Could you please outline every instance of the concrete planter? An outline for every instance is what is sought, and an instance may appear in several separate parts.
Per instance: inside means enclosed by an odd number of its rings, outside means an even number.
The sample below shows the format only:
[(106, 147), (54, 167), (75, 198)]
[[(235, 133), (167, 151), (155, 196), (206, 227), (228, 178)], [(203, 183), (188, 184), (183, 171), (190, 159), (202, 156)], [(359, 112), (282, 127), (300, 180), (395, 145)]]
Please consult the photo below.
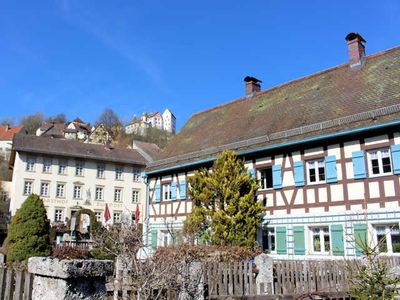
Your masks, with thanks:
[(106, 276), (113, 275), (113, 261), (107, 260), (61, 260), (53, 258), (41, 257), (31, 257), (28, 262), (28, 271), (34, 274), (32, 297), (33, 300), (51, 300), (56, 299), (61, 300), (68, 299), (72, 300), (85, 299), (91, 300), (98, 299), (106, 299)]

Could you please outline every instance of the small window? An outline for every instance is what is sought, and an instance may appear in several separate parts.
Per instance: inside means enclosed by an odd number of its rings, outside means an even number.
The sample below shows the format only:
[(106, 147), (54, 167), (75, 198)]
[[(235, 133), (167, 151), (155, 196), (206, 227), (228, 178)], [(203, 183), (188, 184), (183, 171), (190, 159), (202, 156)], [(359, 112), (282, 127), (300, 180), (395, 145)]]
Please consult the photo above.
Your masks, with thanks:
[(104, 165), (98, 165), (97, 168), (97, 178), (103, 178), (105, 177), (104, 172), (105, 174), (105, 169)]
[(32, 172), (34, 171), (35, 163), (35, 159), (31, 157), (27, 159), (26, 167), (26, 171)]
[(59, 174), (63, 175), (67, 173), (67, 161), (63, 160), (59, 160), (58, 173)]
[(318, 160), (314, 161), (311, 161), (307, 162), (307, 166), (308, 176), (309, 183), (321, 183), (325, 182), (325, 161), (323, 160)]
[(51, 167), (52, 163), (51, 159), (44, 159), (43, 162), (43, 173), (51, 173)]
[(114, 224), (122, 222), (121, 221), (121, 213), (119, 212), (114, 212), (113, 216), (113, 220)]
[(76, 199), (81, 199), (81, 186), (79, 185), (75, 185), (73, 191), (73, 198)]
[(400, 232), (398, 224), (387, 224), (385, 225), (378, 225), (374, 226), (376, 238), (377, 245), (378, 245), (379, 252), (384, 253), (400, 253)]
[(114, 193), (114, 201), (117, 202), (121, 202), (122, 200), (122, 189), (120, 188), (115, 188)]
[(61, 198), (65, 197), (65, 184), (57, 184), (56, 193), (56, 197)]
[(43, 196), (49, 196), (49, 183), (47, 182), (42, 182), (41, 184), (40, 191), (40, 195)]
[(163, 200), (171, 200), (172, 198), (172, 193), (171, 184), (165, 184), (162, 186), (163, 190)]
[(263, 250), (267, 250), (270, 253), (276, 251), (275, 244), (275, 228), (267, 228), (262, 230), (263, 234)]
[(31, 181), (25, 181), (24, 184), (24, 195), (28, 195), (32, 194), (33, 186), (33, 182)]
[(83, 172), (84, 166), (82, 162), (76, 162), (75, 167), (75, 175), (78, 176), (83, 176)]
[(101, 222), (102, 220), (102, 212), (95, 212), (95, 217), (98, 222)]
[(315, 227), (311, 228), (312, 242), (312, 253), (328, 254), (330, 250), (330, 238), (329, 229), (328, 225), (323, 227)]
[(136, 182), (140, 182), (140, 177), (141, 179), (140, 175), (140, 171), (139, 170), (134, 168), (133, 171), (133, 181)]
[(95, 200), (103, 200), (104, 192), (104, 188), (102, 187), (96, 187)]
[(122, 180), (123, 178), (123, 167), (117, 166), (115, 170), (115, 179), (118, 180)]
[(55, 212), (55, 219), (54, 217), (55, 222), (62, 222), (63, 220), (63, 210), (59, 209), (56, 209)]
[(369, 175), (371, 176), (388, 175), (392, 174), (391, 157), (389, 149), (379, 149), (381, 150), (369, 151), (367, 154), (368, 161)]
[(138, 203), (139, 201), (139, 191), (137, 190), (133, 190), (132, 193), (132, 203)]
[(273, 188), (273, 182), (272, 167), (269, 167), (264, 169), (258, 170), (258, 172), (260, 188), (263, 189)]

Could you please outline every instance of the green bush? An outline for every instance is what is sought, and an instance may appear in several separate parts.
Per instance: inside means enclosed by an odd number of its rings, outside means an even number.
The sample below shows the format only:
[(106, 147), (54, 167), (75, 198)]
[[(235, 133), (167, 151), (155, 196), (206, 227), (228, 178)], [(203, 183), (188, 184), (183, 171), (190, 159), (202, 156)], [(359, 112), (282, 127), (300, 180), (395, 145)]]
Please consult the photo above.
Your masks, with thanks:
[(49, 238), (50, 225), (42, 199), (39, 196), (32, 194), (26, 200), (21, 207), (12, 218), (5, 244), (5, 248), (7, 252), (7, 261), (13, 262), (16, 261), (22, 261), (34, 256), (49, 256), (51, 253), (51, 246)]

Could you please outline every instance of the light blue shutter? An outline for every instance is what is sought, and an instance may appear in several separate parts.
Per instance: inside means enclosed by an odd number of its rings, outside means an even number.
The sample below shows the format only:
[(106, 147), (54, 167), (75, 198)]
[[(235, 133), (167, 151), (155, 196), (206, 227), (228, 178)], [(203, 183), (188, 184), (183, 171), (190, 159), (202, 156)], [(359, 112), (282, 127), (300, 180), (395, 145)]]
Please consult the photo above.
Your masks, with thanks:
[(325, 159), (326, 177), (326, 182), (329, 183), (333, 183), (338, 181), (337, 176), (336, 157), (335, 155), (330, 155), (332, 156), (326, 156)]
[(160, 202), (161, 200), (161, 190), (160, 185), (156, 185), (155, 190), (155, 200), (156, 202)]
[(186, 198), (186, 183), (183, 179), (180, 183), (180, 198), (181, 200), (185, 200)]
[(177, 198), (177, 187), (175, 182), (172, 182), (171, 187), (171, 198), (172, 200), (176, 200)]
[(366, 178), (366, 174), (365, 159), (364, 151), (355, 151), (353, 152), (352, 153), (352, 160), (353, 164), (354, 176), (355, 179), (359, 179)]
[(298, 187), (304, 186), (305, 184), (304, 166), (304, 162), (302, 161), (298, 161), (294, 162), (294, 173), (295, 185)]
[(277, 254), (287, 254), (287, 244), (286, 231), (286, 227), (284, 226), (279, 226), (277, 227), (276, 228), (276, 248)]
[(305, 241), (304, 226), (294, 226), (293, 228), (294, 248), (294, 254), (297, 255), (304, 255), (305, 253)]
[(364, 224), (354, 224), (354, 238), (356, 250), (356, 255), (359, 256), (366, 253), (368, 245), (367, 246), (366, 236), (367, 226), (364, 222)]
[(250, 167), (247, 171), (253, 180), (254, 178), (255, 180), (255, 170), (254, 169), (250, 169)]
[(274, 165), (272, 166), (273, 180), (273, 187), (274, 189), (278, 189), (282, 188), (282, 169), (281, 165)]
[(151, 232), (151, 245), (152, 249), (156, 249), (157, 247), (157, 231), (156, 229), (152, 229)]
[(396, 144), (391, 146), (391, 150), (393, 169), (393, 173), (396, 174), (400, 174), (400, 145)]
[(332, 248), (332, 252), (334, 256), (343, 256), (344, 254), (344, 246), (343, 231), (343, 227), (340, 223), (336, 225), (331, 225), (331, 232)]

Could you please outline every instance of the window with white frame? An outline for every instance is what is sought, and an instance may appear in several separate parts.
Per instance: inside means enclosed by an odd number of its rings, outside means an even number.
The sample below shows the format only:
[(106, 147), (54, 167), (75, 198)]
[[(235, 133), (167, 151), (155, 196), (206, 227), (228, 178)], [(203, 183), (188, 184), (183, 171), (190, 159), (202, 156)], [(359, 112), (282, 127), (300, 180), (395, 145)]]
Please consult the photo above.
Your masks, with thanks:
[(119, 166), (118, 165), (115, 169), (115, 179), (118, 180), (122, 180), (123, 178), (123, 167)]
[(260, 188), (263, 189), (273, 188), (273, 182), (272, 167), (267, 167), (269, 168), (266, 168), (258, 170), (258, 177), (260, 185)]
[(61, 198), (65, 197), (65, 184), (58, 183), (56, 187), (56, 197)]
[(102, 220), (102, 212), (96, 211), (95, 213), (95, 217), (98, 222), (101, 222)]
[(63, 210), (59, 209), (56, 209), (55, 212), (55, 216), (54, 218), (55, 222), (62, 222), (63, 220)]
[(34, 170), (35, 164), (35, 160), (36, 162), (35, 158), (29, 157), (28, 158), (26, 164), (26, 171), (33, 172)]
[(76, 162), (75, 167), (75, 175), (78, 176), (83, 176), (83, 172), (84, 166), (83, 162)]
[(81, 193), (82, 187), (79, 185), (74, 185), (73, 192), (73, 198), (76, 199), (81, 199)]
[(49, 196), (49, 183), (47, 182), (42, 182), (40, 188), (40, 195), (43, 196)]
[(58, 173), (59, 174), (63, 175), (67, 173), (67, 161), (65, 160), (59, 160)]
[(171, 200), (172, 198), (172, 193), (171, 184), (165, 184), (162, 186), (163, 196), (163, 200)]
[(51, 173), (51, 166), (52, 162), (51, 159), (47, 158), (44, 158), (43, 161), (43, 173)]
[(263, 241), (263, 250), (268, 250), (269, 253), (276, 251), (275, 244), (275, 228), (270, 227), (262, 230), (263, 236), (262, 235)]
[(104, 172), (105, 174), (105, 166), (103, 164), (99, 164), (98, 166), (97, 164), (97, 178), (103, 178), (105, 177)]
[(374, 226), (376, 237), (375, 236), (378, 247), (380, 253), (400, 253), (400, 232), (398, 224), (386, 224), (384, 225), (376, 225)]
[(121, 202), (122, 200), (122, 189), (120, 188), (115, 188), (114, 191), (114, 201), (117, 202)]
[(28, 195), (32, 194), (33, 188), (33, 182), (31, 181), (25, 181), (24, 184), (24, 195)]
[(139, 170), (134, 168), (133, 171), (133, 181), (138, 182), (140, 182), (140, 177), (141, 179), (140, 172)]
[(104, 188), (102, 187), (96, 187), (95, 194), (95, 200), (103, 200), (104, 192)]
[(308, 182), (311, 183), (322, 183), (326, 181), (325, 176), (325, 162), (322, 158), (322, 160), (309, 161), (307, 162), (307, 166)]
[(132, 193), (132, 203), (136, 203), (139, 202), (139, 191), (137, 190), (133, 190)]
[(114, 224), (116, 223), (120, 223), (121, 221), (121, 212), (114, 212), (113, 215), (113, 220)]
[(330, 250), (330, 240), (329, 227), (327, 226), (323, 226), (321, 227), (314, 227), (310, 228), (312, 239), (312, 247), (311, 249), (313, 253), (328, 254), (329, 254)]
[(386, 149), (381, 149), (367, 152), (369, 175), (369, 176), (373, 176), (386, 175), (392, 174), (391, 158), (390, 154), (390, 150), (388, 148)]

